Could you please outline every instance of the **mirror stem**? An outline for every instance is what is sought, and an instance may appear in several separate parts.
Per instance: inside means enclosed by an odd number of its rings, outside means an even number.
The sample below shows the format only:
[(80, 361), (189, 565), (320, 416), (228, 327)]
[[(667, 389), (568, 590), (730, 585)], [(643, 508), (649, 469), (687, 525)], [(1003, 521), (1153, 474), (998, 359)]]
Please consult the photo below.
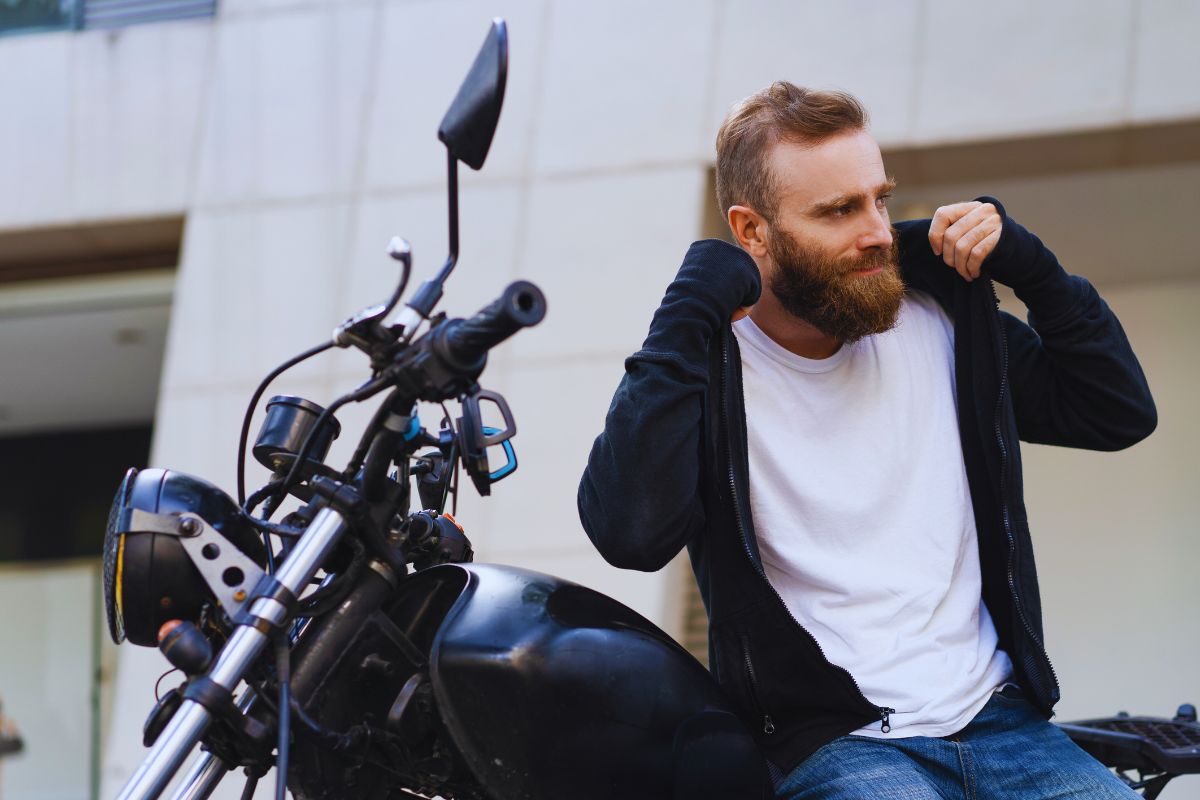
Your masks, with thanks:
[(459, 226), (457, 169), (458, 161), (448, 148), (447, 152), (448, 162), (449, 247), (449, 255), (439, 278), (444, 281), (457, 261), (459, 250)]
[(433, 309), (442, 297), (444, 283), (456, 264), (459, 249), (457, 160), (448, 150), (448, 200), (449, 222), (448, 230), (449, 246), (449, 253), (446, 260), (438, 274), (421, 285), (411, 300), (406, 303), (405, 307), (388, 325), (404, 341), (410, 340), (423, 319), (428, 319)]

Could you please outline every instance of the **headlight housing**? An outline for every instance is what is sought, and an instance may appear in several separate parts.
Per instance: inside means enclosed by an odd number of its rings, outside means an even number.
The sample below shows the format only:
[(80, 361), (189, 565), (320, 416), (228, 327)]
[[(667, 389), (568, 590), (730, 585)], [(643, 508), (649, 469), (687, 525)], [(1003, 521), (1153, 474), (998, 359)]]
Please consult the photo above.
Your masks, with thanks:
[(126, 640), (138, 645), (156, 646), (158, 629), (167, 620), (178, 619), (198, 622), (204, 605), (215, 598), (177, 537), (163, 532), (129, 530), (132, 510), (161, 514), (195, 513), (232, 544), (261, 567), (265, 561), (265, 549), (254, 527), (243, 517), (235, 502), (224, 491), (203, 480), (183, 473), (161, 469), (129, 470), (121, 483), (110, 511), (103, 549), (103, 583), (107, 619), (111, 638), (118, 644)]

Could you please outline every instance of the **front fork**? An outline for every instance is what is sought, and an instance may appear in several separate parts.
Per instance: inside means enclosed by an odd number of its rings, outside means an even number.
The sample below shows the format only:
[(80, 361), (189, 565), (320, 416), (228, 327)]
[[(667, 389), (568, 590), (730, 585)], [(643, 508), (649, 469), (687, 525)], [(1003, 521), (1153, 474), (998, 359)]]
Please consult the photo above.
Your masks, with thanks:
[[(211, 712), (199, 702), (188, 699), (183, 701), (141, 765), (119, 793), (116, 800), (152, 800), (159, 797), (192, 750), (200, 741), (212, 720)], [(252, 603), (246, 619), (239, 624), (206, 676), (219, 689), (231, 694), (267, 645), (270, 631), (287, 622), (288, 610), (282, 603), (268, 597), (260, 597)], [(339, 512), (329, 507), (321, 510), (274, 576), (277, 582), (295, 596), (300, 595), (349, 526)], [(188, 787), (201, 779), (215, 786), (225, 766), (215, 757), (212, 762), (202, 758), (189, 774), (190, 781), (184, 784), (184, 794), (175, 796), (196, 800), (211, 794), (211, 786), (205, 793), (187, 794)], [(204, 788), (197, 783), (197, 792)]]

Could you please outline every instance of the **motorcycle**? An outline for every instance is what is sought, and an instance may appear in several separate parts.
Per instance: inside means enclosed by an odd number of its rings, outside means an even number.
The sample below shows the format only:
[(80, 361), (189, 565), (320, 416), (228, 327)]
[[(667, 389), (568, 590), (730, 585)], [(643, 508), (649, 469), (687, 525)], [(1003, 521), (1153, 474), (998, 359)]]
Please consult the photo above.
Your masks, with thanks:
[[(481, 495), (517, 469), (514, 417), (504, 397), (479, 385), (490, 348), (544, 319), (547, 301), (535, 285), (519, 280), (473, 317), (453, 320), (435, 310), (458, 259), (457, 163), (479, 170), (486, 159), (502, 107), (507, 65), (507, 26), (496, 20), (437, 132), (447, 148), (450, 252), (441, 269), (399, 308), (411, 275), (411, 249), (398, 237), (388, 248), (403, 273), (388, 302), (362, 310), (338, 326), (332, 338), (274, 369), (255, 390), (242, 426), (238, 456), (238, 502), (204, 479), (164, 469), (129, 470), (117, 492), (105, 534), (103, 572), (107, 618), (113, 641), (157, 648), (187, 679), (161, 697), (143, 727), (148, 755), (117, 797), (128, 800), (160, 797), (198, 744), (204, 748), (172, 796), (178, 800), (205, 799), (235, 767), (247, 773), (244, 799), (252, 796), (260, 778), (276, 768), (276, 798), (413, 798), (437, 796), (467, 800), (759, 798), (772, 796), (767, 766), (735, 710), (704, 667), (654, 624), (612, 599), (574, 583), (515, 567), (474, 563), (470, 540), (446, 505), (457, 496), (461, 471)], [(269, 383), (292, 366), (335, 347), (359, 349), (369, 360), (370, 378), (325, 408), (303, 397), (273, 396), (251, 452), (273, 475), (248, 497), (243, 489), (250, 420)], [(1091, 720), (1071, 735), (1118, 767), (1139, 771), (1148, 798), (1179, 772), (1200, 771), (1200, 757), (1171, 752), (1166, 763), (1143, 745), (1149, 739)], [(347, 465), (339, 471), (324, 461), (340, 430), (337, 410), (384, 395)], [(1136, 721), (1146, 729), (1200, 738), (1193, 710), (1191, 719)], [(421, 423), (419, 403), (440, 411), (434, 430)], [(271, 518), (290, 496), (301, 504), (276, 523)]]
[[(396, 312), (411, 273), (411, 249), (395, 238), (388, 250), (404, 269), (390, 300), (359, 312), (336, 328), (332, 341), (312, 348), (269, 374), (251, 399), (239, 445), (239, 503), (203, 479), (164, 469), (130, 470), (117, 491), (104, 540), (104, 584), (107, 616), (113, 641), (158, 647), (187, 680), (161, 697), (145, 724), (146, 759), (117, 796), (123, 799), (159, 797), (197, 743), (205, 748), (173, 797), (206, 798), (233, 767), (246, 769), (248, 798), (260, 776), (277, 767), (277, 798), (288, 788), (296, 798), (436, 796), (501, 800), (768, 796), (765, 768), (751, 738), (707, 671), (665, 632), (614, 600), (572, 582), (514, 567), (474, 564), (471, 543), (447, 506), (464, 470), (481, 496), (516, 469), (515, 420), (504, 397), (479, 385), (489, 349), (544, 317), (547, 301), (535, 285), (519, 280), (469, 320), (434, 313), (458, 256), (457, 164), (482, 168), (498, 121), (506, 79), (507, 30), (497, 19), (438, 129), (448, 154), (450, 254), (440, 270)], [(296, 363), (336, 346), (361, 350), (370, 360), (370, 379), (326, 407), (295, 396), (273, 396), (251, 452), (273, 474), (270, 482), (246, 497), (242, 489), (250, 417), (270, 381)], [(386, 393), (345, 469), (323, 463), (339, 431), (336, 410)], [(417, 403), (432, 404), (442, 413), (435, 430), (422, 425)], [(289, 495), (304, 504), (275, 523), (270, 519)], [(420, 510), (411, 510), (414, 485)]]

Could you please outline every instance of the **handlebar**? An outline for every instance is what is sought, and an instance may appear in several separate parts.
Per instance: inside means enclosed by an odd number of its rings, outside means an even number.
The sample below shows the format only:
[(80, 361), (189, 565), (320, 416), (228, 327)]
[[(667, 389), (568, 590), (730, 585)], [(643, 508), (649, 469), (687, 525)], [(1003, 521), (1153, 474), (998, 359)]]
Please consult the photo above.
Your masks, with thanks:
[(397, 446), (407, 431), (397, 425), (408, 425), (414, 402), (418, 400), (437, 402), (459, 396), (471, 389), (486, 363), (488, 351), (523, 328), (538, 324), (546, 316), (546, 300), (540, 289), (530, 281), (518, 280), (507, 287), (497, 299), (469, 318), (448, 320), (436, 325), (430, 333), (402, 352), (384, 377), (395, 389), (384, 405), (387, 410), (365, 433), (359, 448), (366, 456), (363, 466), (363, 486), (365, 498), (372, 501), (381, 498), (388, 466), (395, 459)]
[(546, 312), (546, 300), (540, 289), (529, 281), (519, 280), (509, 285), (497, 299), (468, 319), (453, 320), (446, 323), (442, 338), (446, 354), (459, 363), (468, 364), (476, 362), (485, 356), (489, 350), (521, 329), (535, 325), (542, 321)]

